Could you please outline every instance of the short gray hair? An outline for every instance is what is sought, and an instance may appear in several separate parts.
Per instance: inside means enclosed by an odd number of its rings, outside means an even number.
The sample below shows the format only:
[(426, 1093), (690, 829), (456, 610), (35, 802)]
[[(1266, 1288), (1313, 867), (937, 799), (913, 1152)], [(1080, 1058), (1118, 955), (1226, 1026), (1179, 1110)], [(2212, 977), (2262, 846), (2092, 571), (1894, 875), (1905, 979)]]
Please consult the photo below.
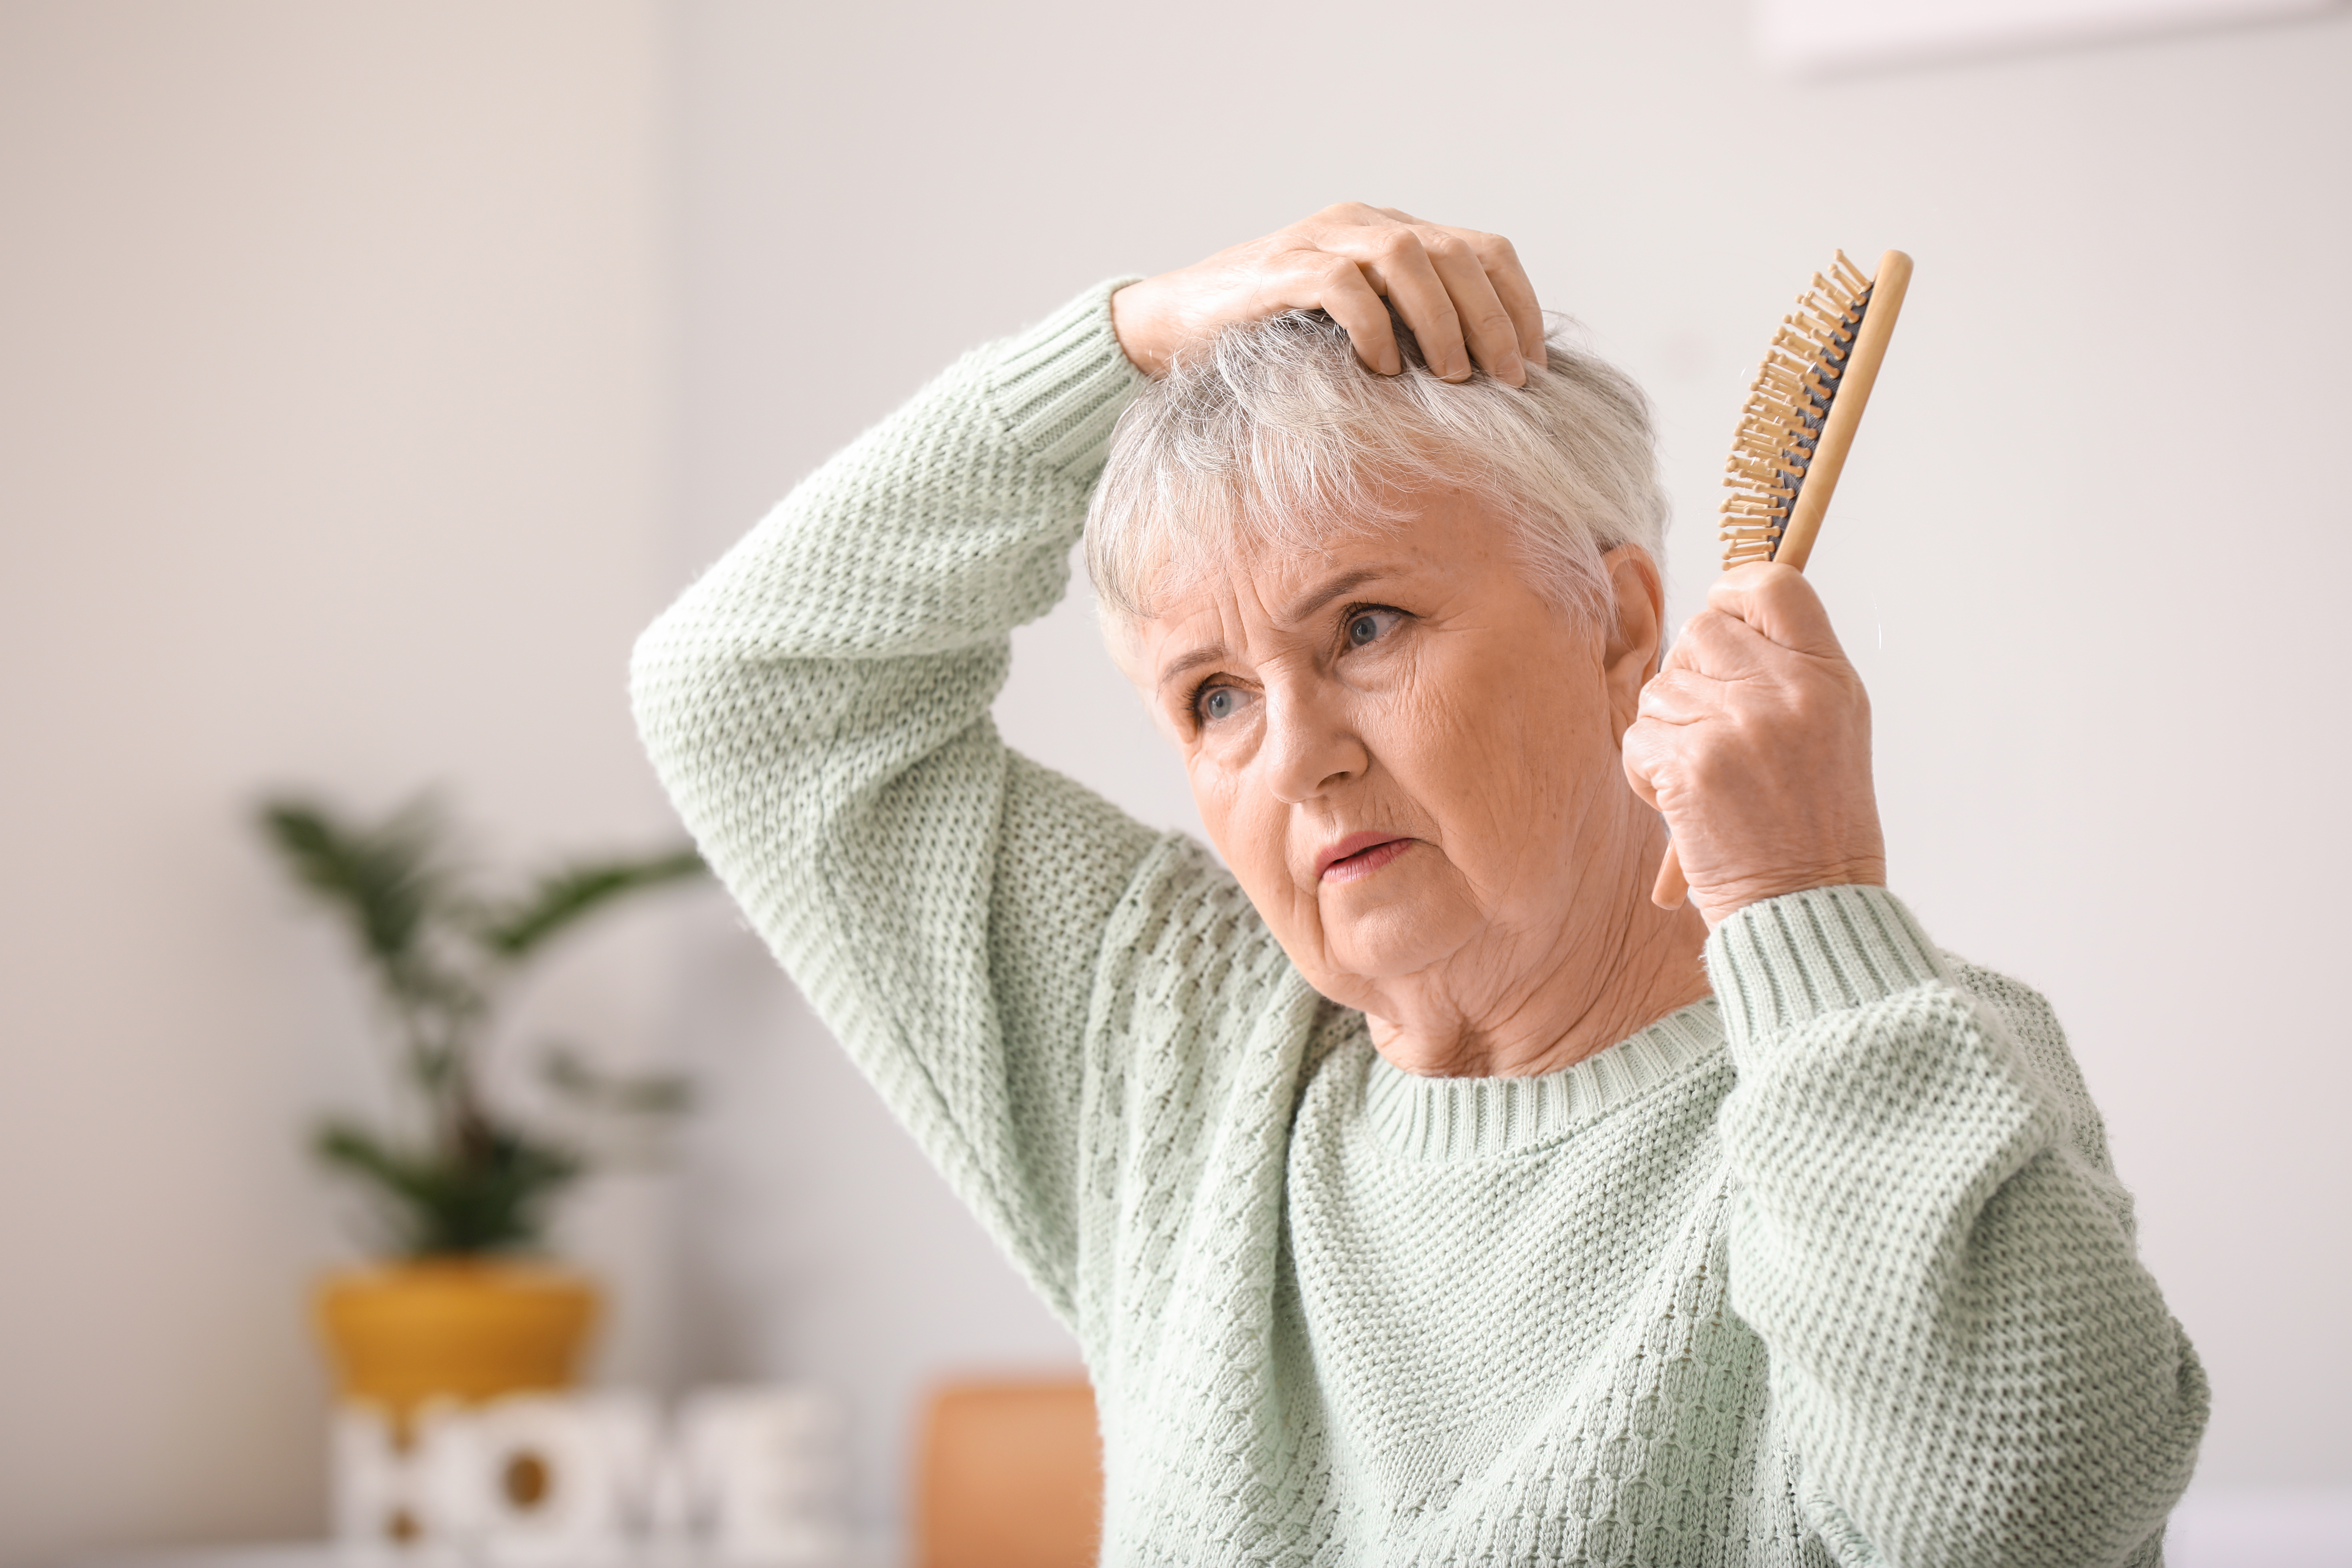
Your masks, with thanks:
[(1300, 553), (1321, 551), (1339, 527), (1381, 526), (1400, 515), (1402, 494), (1433, 483), (1470, 490), (1515, 523), (1528, 566), (1540, 589), (1565, 609), (1614, 616), (1600, 556), (1622, 543), (1640, 544), (1658, 562), (1668, 509), (1657, 479), (1648, 400), (1625, 374), (1573, 344), (1559, 321), (1548, 338), (1549, 368), (1528, 367), (1527, 386), (1517, 389), (1479, 372), (1465, 384), (1445, 384), (1430, 372), (1409, 330), (1394, 322), (1405, 369), (1391, 378), (1360, 364), (1346, 331), (1320, 311), (1297, 311), (1228, 328), (1143, 391), (1120, 419), (1086, 524), (1087, 566), (1109, 626), (1151, 616), (1160, 592), (1254, 544)]

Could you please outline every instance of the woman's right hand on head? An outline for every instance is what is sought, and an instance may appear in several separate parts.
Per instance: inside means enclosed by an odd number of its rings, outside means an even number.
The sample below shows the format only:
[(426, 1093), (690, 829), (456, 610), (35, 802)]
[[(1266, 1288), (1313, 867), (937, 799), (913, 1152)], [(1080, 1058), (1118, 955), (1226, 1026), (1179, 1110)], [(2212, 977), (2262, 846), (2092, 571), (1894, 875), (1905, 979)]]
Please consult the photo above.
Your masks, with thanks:
[(1544, 327), (1537, 298), (1509, 241), (1499, 236), (1424, 222), (1399, 210), (1343, 202), (1269, 235), (1119, 289), (1110, 300), (1114, 330), (1129, 359), (1149, 376), (1162, 376), (1175, 359), (1209, 342), (1223, 327), (1298, 310), (1322, 309), (1347, 330), (1361, 361), (1381, 374), (1398, 374), (1403, 365), (1384, 298), (1412, 330), (1433, 373), (1449, 381), (1467, 380), (1475, 367), (1511, 385), (1525, 384), (1525, 361), (1545, 364)]

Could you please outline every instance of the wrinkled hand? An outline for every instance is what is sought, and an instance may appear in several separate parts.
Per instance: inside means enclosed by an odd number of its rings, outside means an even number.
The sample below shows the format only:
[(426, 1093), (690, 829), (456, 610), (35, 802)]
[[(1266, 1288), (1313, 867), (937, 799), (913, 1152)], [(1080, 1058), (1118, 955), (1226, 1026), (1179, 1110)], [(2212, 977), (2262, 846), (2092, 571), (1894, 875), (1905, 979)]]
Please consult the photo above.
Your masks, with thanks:
[(1623, 763), (1633, 789), (1666, 816), (1693, 900), (1711, 928), (1748, 903), (1818, 887), (1885, 882), (1885, 852), (1871, 773), (1869, 701), (1857, 673), (1845, 658), (1818, 596), (1802, 575), (1788, 565), (1759, 563), (1727, 572), (1710, 590), (1706, 610), (1693, 617), (1639, 700), (1638, 717), (1623, 736)]
[(1544, 326), (1535, 293), (1509, 242), (1499, 236), (1423, 222), (1397, 210), (1347, 202), (1191, 266), (1120, 289), (1110, 301), (1114, 329), (1128, 357), (1149, 376), (1165, 375), (1172, 359), (1212, 340), (1223, 327), (1297, 310), (1321, 309), (1346, 329), (1363, 363), (1384, 375), (1399, 374), (1402, 362), (1383, 299), (1392, 302), (1415, 336), (1432, 371), (1448, 381), (1468, 380), (1474, 364), (1511, 385), (1525, 384), (1524, 359), (1545, 364)]

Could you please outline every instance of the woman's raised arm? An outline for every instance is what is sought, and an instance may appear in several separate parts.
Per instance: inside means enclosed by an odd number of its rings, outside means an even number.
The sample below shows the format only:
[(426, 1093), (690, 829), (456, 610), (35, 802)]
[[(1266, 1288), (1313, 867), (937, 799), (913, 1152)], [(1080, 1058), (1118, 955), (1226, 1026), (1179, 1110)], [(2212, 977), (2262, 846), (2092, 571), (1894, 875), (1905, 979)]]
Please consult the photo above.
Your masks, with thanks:
[(1097, 953), (1108, 916), (1159, 837), (1078, 786), (1005, 750), (988, 714), (1009, 665), (1008, 633), (1056, 602), (1112, 426), (1141, 379), (1112, 334), (1103, 286), (1021, 337), (972, 352), (805, 480), (641, 637), (633, 664), (633, 698), (642, 734), (662, 780), (714, 868), (813, 1004), (958, 1189), (1053, 1302), (1066, 1313), (1077, 1159), (1080, 1048)]

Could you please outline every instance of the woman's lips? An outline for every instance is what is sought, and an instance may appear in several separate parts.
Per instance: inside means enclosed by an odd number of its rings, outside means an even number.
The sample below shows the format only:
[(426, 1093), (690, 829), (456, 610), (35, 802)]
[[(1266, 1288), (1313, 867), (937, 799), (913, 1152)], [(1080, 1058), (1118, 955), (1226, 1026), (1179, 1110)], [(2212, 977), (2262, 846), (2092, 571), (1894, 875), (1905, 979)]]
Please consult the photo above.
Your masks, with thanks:
[(1412, 838), (1367, 832), (1349, 836), (1327, 847), (1318, 858), (1318, 878), (1322, 882), (1348, 881), (1368, 876), (1394, 860), (1413, 844)]

